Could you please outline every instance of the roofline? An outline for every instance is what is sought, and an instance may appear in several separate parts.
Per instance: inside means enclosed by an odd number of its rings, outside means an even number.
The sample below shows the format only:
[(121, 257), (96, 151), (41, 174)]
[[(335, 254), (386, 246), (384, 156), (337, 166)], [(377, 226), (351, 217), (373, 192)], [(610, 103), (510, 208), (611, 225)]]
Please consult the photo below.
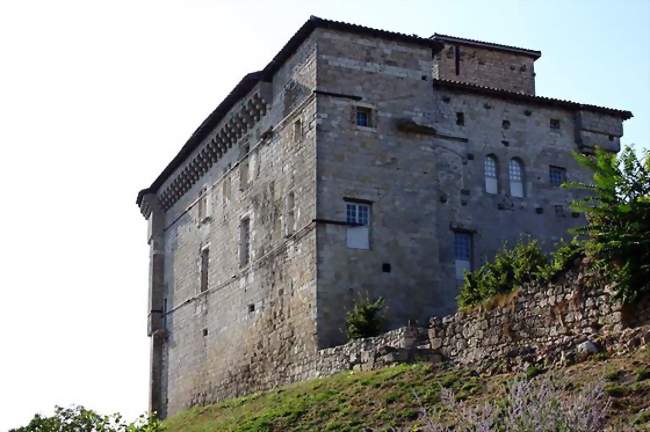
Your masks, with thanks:
[(488, 87), (462, 82), (449, 80), (433, 79), (433, 88), (442, 87), (454, 90), (462, 90), (485, 95), (548, 106), (556, 106), (576, 110), (584, 110), (611, 115), (627, 120), (633, 117), (632, 112), (623, 110), (586, 104), (547, 97), (524, 94), (502, 89)]
[(236, 103), (243, 97), (260, 81), (270, 81), (277, 70), (294, 54), (296, 50), (311, 34), (317, 28), (323, 28), (409, 43), (429, 47), (436, 52), (440, 51), (444, 46), (434, 39), (366, 27), (359, 25), (323, 19), (315, 16), (311, 16), (289, 40), (267, 65), (263, 70), (247, 74), (233, 89), (217, 107), (201, 124), (190, 137), (178, 153), (149, 187), (141, 190), (138, 194), (135, 204), (140, 205), (145, 194), (157, 191), (167, 179), (200, 144), (225, 116)]
[(479, 47), (486, 48), (523, 55), (531, 57), (535, 60), (541, 57), (542, 53), (538, 50), (534, 50), (495, 43), (475, 40), (436, 33), (430, 38), (433, 40)]
[(148, 188), (143, 189), (137, 194), (136, 204), (140, 205), (145, 194), (151, 192), (156, 192), (165, 181), (185, 160), (200, 144), (203, 140), (211, 131), (225, 116), (235, 104), (251, 90), (260, 80), (263, 74), (261, 71), (246, 74), (226, 97), (199, 126), (176, 155)]

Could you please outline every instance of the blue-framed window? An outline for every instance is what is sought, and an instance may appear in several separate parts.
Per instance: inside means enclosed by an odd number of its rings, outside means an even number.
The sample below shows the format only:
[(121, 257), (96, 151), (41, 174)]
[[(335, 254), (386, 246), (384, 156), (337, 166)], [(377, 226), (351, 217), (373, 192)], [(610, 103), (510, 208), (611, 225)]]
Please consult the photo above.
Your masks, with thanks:
[(372, 114), (372, 109), (365, 107), (356, 107), (356, 116), (355, 121), (357, 126), (368, 127), (373, 127)]
[(465, 273), (471, 271), (472, 267), (472, 257), (473, 253), (472, 234), (467, 232), (458, 232), (454, 232), (454, 243), (455, 269), (456, 279), (461, 282), (464, 278)]
[(549, 175), (550, 185), (558, 187), (562, 185), (562, 184), (566, 182), (566, 169), (562, 167), (554, 166), (549, 166)]

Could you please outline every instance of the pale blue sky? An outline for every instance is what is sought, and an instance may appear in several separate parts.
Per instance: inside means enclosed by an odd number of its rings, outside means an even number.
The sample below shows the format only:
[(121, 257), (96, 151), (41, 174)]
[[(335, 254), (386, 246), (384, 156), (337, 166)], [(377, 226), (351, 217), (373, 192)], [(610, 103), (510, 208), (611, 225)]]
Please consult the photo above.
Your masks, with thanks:
[(119, 410), (131, 417), (146, 410), (149, 344), (146, 334), (146, 300), (148, 249), (145, 241), (146, 225), (134, 203), (138, 189), (148, 186), (195, 129), (244, 74), (262, 68), (311, 14), (425, 37), (437, 32), (541, 50), (543, 54), (536, 64), (538, 94), (633, 111), (635, 118), (625, 123), (625, 142), (648, 146), (650, 135), (650, 1), (569, 1), (394, 1), (110, 0), (25, 0), (0, 3), (0, 119), (2, 209), (0, 226), (4, 227), (0, 252), (2, 291), (0, 378), (0, 431), (27, 421), (36, 412), (50, 412), (54, 404), (80, 403), (104, 412)]

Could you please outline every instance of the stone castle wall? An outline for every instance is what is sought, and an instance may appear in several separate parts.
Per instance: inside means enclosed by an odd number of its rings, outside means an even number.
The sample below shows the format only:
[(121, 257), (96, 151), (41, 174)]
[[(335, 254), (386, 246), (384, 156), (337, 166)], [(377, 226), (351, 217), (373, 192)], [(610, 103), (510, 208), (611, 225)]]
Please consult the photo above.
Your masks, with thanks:
[[(435, 59), (430, 46), (318, 27), (275, 72), (272, 81), (255, 84), (272, 94), (267, 113), (247, 130), (169, 209), (153, 212), (152, 271), (152, 316), (163, 318), (152, 326), (152, 405), (162, 418), (192, 406), (343, 370), (370, 368), (397, 361), (438, 358), (439, 354), (421, 347), (427, 343), (422, 329), (432, 314), (447, 314), (455, 309), (454, 232), (472, 232), (472, 261), (474, 266), (491, 257), (504, 241), (516, 242), (522, 234), (546, 239), (549, 246), (582, 220), (562, 211), (574, 195), (548, 183), (548, 165), (565, 167), (569, 181), (586, 178), (569, 153), (577, 149), (576, 132), (597, 123), (597, 137), (584, 136), (587, 143), (609, 136), (608, 118), (576, 117), (572, 110), (555, 106), (529, 105), (508, 99), (436, 87), (432, 82)], [(344, 344), (344, 316), (361, 294), (386, 298), (389, 333), (376, 338)], [(369, 249), (354, 249), (347, 246), (346, 202), (357, 200), (370, 206)], [(508, 184), (508, 161), (516, 157), (524, 163), (525, 197), (512, 198)], [(487, 154), (498, 157), (499, 192), (488, 195), (484, 182), (484, 161)], [(241, 264), (241, 224), (247, 217), (251, 223), (250, 262)], [(238, 104), (192, 153), (198, 157), (223, 124), (229, 124), (242, 112)], [(208, 287), (201, 292), (201, 262), (203, 249), (209, 248)], [(372, 126), (358, 127), (354, 117), (358, 106), (371, 111)], [(201, 193), (206, 190), (209, 216), (203, 219), (198, 211)], [(498, 72), (496, 66), (489, 72), (509, 83), (511, 70)], [(448, 341), (440, 346), (447, 355), (456, 355)], [(176, 170), (194, 169), (189, 160)], [(559, 121), (558, 128), (549, 129), (551, 118)], [(161, 189), (175, 185), (171, 175)], [(449, 337), (458, 338), (450, 326)]]

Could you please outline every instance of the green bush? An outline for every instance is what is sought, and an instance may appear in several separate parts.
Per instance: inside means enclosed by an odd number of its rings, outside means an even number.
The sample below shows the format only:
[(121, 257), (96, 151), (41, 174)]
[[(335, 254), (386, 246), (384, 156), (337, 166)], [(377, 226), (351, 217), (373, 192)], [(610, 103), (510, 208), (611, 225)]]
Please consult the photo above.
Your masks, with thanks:
[(577, 162), (593, 171), (593, 184), (577, 183), (569, 184), (565, 186), (589, 191), (588, 196), (573, 203), (573, 209), (585, 213), (588, 223), (585, 227), (578, 229), (577, 233), (583, 236), (585, 253), (593, 258), (593, 265), (616, 284), (616, 298), (626, 303), (632, 302), (650, 289), (650, 199), (650, 152), (644, 152), (643, 159), (639, 159), (631, 147), (626, 147), (619, 156), (597, 149), (594, 156), (575, 154)]
[(349, 339), (372, 337), (379, 335), (382, 331), (384, 326), (384, 319), (382, 313), (384, 306), (384, 299), (380, 297), (374, 300), (370, 300), (367, 296), (359, 299), (354, 305), (352, 310), (347, 313), (346, 320), (346, 331)]
[(79, 406), (69, 408), (55, 407), (55, 412), (53, 416), (47, 417), (36, 414), (29, 424), (25, 426), (10, 430), (10, 432), (162, 432), (163, 428), (160, 422), (154, 418), (149, 418), (142, 416), (134, 422), (126, 422), (120, 414), (107, 415), (101, 415), (92, 410)]
[(461, 308), (479, 304), (499, 294), (509, 293), (515, 288), (527, 282), (537, 280), (539, 276), (539, 268), (547, 266), (547, 259), (541, 250), (537, 241), (533, 240), (525, 243), (520, 243), (511, 248), (505, 247), (496, 254), (493, 261), (487, 263), (472, 272), (467, 272), (458, 297), (458, 303)]

